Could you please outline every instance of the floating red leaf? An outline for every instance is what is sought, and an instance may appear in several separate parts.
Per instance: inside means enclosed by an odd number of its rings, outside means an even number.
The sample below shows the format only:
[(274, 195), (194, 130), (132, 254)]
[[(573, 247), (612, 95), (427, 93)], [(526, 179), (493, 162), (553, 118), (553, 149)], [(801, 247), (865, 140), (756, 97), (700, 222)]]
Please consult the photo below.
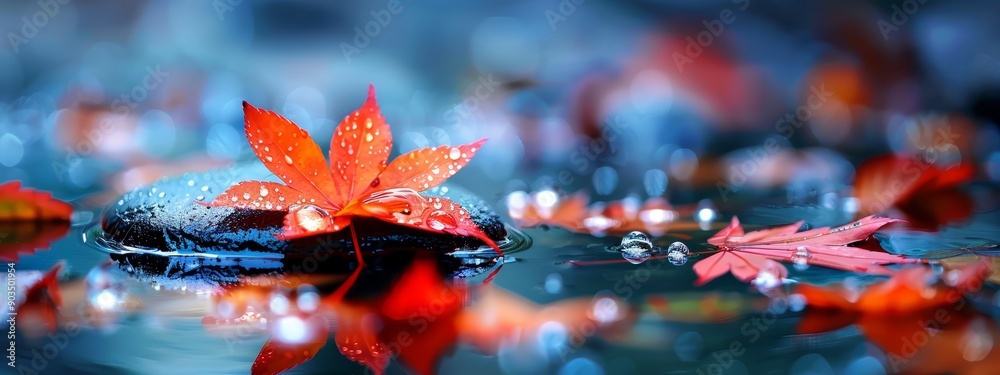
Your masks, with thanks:
[(49, 193), (22, 187), (18, 180), (0, 184), (0, 259), (11, 261), (17, 261), (20, 253), (31, 253), (39, 249), (47, 249), (52, 241), (59, 239), (68, 233), (70, 217), (73, 210), (69, 204), (53, 198)]
[(21, 187), (20, 181), (11, 181), (0, 185), (0, 222), (13, 221), (57, 221), (68, 222), (73, 211), (72, 206), (62, 201), (52, 198), (51, 193)]
[(765, 259), (816, 265), (849, 271), (883, 273), (887, 271), (881, 265), (900, 263), (910, 263), (920, 261), (891, 254), (867, 250), (846, 245), (864, 240), (881, 227), (900, 220), (870, 216), (837, 228), (822, 227), (799, 232), (802, 222), (769, 229), (745, 233), (737, 218), (733, 217), (731, 224), (707, 240), (721, 251), (693, 265), (698, 278), (696, 285), (701, 285), (728, 272), (744, 282), (756, 277)]
[[(374, 88), (370, 87), (368, 97), (362, 107), (344, 118), (335, 130), (331, 141), (329, 166), (325, 161), (318, 145), (309, 137), (308, 133), (280, 115), (244, 103), (245, 132), (255, 154), (285, 184), (257, 181), (246, 181), (231, 187), (217, 197), (210, 205), (248, 209), (288, 211), (281, 237), (288, 239), (338, 231), (350, 225), (350, 217), (371, 217), (391, 223), (437, 232), (478, 238), (499, 252), (497, 245), (476, 226), (467, 210), (446, 198), (421, 196), (419, 192), (438, 185), (453, 175), (470, 161), (486, 139), (455, 147), (446, 146), (416, 150), (387, 163), (392, 143), (391, 133), (376, 103)], [(359, 262), (363, 262), (360, 250), (354, 243)]]
[(843, 286), (835, 287), (821, 287), (803, 284), (798, 285), (797, 292), (803, 295), (811, 308), (826, 309), (877, 315), (902, 315), (954, 304), (966, 294), (978, 290), (992, 271), (989, 259), (984, 258), (977, 262), (947, 271), (940, 279), (929, 267), (916, 267), (904, 269), (894, 274), (892, 278), (872, 285), (861, 291), (850, 289)]
[(884, 213), (893, 208), (897, 208), (913, 226), (926, 229), (934, 229), (944, 224), (966, 218), (973, 212), (973, 202), (970, 196), (955, 188), (971, 179), (975, 172), (973, 166), (964, 164), (947, 169), (913, 158), (890, 154), (872, 158), (858, 167), (855, 185), (855, 191), (860, 203), (859, 215), (867, 215)]

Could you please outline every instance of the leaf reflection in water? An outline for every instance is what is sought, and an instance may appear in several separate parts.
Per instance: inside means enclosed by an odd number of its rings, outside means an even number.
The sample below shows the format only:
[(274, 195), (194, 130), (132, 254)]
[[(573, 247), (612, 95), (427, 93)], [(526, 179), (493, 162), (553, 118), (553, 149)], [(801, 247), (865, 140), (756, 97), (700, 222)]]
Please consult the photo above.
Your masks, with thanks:
[[(565, 300), (545, 305), (539, 305), (490, 284), (492, 274), (482, 283), (445, 278), (437, 260), (418, 256), (390, 283), (375, 293), (358, 293), (373, 282), (363, 268), (356, 269), (347, 279), (323, 295), (315, 310), (302, 309), (303, 300), (297, 291), (314, 278), (290, 275), (269, 285), (256, 285), (248, 279), (246, 283), (229, 287), (214, 300), (217, 312), (222, 305), (231, 315), (243, 315), (238, 310), (267, 311), (270, 338), (254, 361), (252, 374), (273, 374), (295, 367), (309, 360), (327, 343), (328, 329), (338, 350), (344, 357), (368, 367), (373, 373), (381, 374), (393, 358), (415, 373), (433, 374), (440, 358), (460, 344), (469, 344), (485, 354), (496, 354), (511, 346), (536, 348), (542, 352), (560, 348), (537, 347), (548, 345), (578, 345), (593, 335), (604, 335), (620, 331), (629, 326), (635, 316), (623, 302), (610, 297)], [(567, 336), (562, 340), (539, 340), (555, 325)], [(280, 296), (283, 315), (277, 316), (272, 305), (275, 290), (292, 290)], [(212, 317), (205, 320), (206, 326), (239, 323), (239, 319), (227, 320)], [(289, 319), (296, 319), (296, 324), (280, 324)], [(322, 291), (331, 285), (315, 285)], [(304, 334), (298, 333), (302, 328), (310, 331)], [(393, 276), (381, 274), (382, 279)]]

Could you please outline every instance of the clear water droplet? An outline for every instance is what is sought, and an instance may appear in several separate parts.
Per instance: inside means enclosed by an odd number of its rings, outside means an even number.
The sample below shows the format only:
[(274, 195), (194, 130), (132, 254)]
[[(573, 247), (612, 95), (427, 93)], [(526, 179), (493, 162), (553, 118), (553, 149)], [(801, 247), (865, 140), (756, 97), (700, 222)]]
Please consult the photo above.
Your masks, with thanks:
[(329, 218), (330, 214), (325, 210), (319, 207), (312, 205), (293, 205), (289, 210), (295, 212), (295, 218), (298, 226), (303, 229), (309, 232), (321, 231), (326, 229), (329, 225)]
[(671, 252), (679, 252), (686, 255), (690, 255), (690, 251), (688, 247), (683, 243), (679, 241), (675, 242), (673, 242), (667, 249), (668, 253)]
[(678, 251), (669, 251), (667, 255), (668, 261), (672, 264), (676, 266), (680, 266), (685, 264), (688, 260), (688, 255), (682, 252)]
[(621, 252), (622, 257), (630, 263), (633, 264), (638, 264), (642, 263), (647, 260), (652, 256), (652, 251), (639, 249), (640, 248), (623, 248)]
[(428, 214), (424, 221), (427, 226), (435, 230), (442, 230), (450, 228), (454, 228), (458, 226), (457, 220), (450, 214), (441, 210), (436, 210)]
[(812, 255), (809, 251), (805, 246), (799, 246), (793, 254), (792, 253), (791, 259), (795, 269), (801, 271), (806, 269), (809, 267), (808, 262)]
[(285, 162), (290, 165), (293, 164), (293, 160), (292, 159), (289, 155), (285, 155)]
[(622, 238), (621, 244), (622, 252), (626, 249), (637, 249), (649, 251), (652, 250), (653, 246), (651, 241), (645, 233), (638, 231), (634, 231), (629, 233)]
[(456, 161), (461, 157), (461, 150), (457, 148), (453, 147), (454, 148), (451, 148), (448, 155), (451, 160)]

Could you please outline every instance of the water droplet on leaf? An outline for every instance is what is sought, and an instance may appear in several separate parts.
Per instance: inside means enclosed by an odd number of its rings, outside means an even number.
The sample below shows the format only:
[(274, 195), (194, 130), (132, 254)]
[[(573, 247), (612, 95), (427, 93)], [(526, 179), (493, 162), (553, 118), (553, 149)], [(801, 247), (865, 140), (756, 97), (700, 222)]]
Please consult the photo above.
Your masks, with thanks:
[(295, 212), (295, 218), (299, 227), (307, 231), (312, 232), (325, 230), (329, 225), (329, 213), (325, 210), (319, 207), (312, 205), (296, 205), (290, 208), (290, 210)]
[(792, 262), (794, 265), (795, 269), (801, 271), (809, 268), (808, 261), (812, 256), (809, 250), (804, 246), (799, 246), (791, 257)]

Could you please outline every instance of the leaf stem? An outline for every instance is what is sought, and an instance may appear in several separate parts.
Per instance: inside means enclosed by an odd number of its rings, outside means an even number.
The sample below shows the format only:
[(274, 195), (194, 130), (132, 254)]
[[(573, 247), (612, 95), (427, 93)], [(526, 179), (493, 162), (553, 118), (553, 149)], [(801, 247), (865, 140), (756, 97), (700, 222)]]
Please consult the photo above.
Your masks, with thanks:
[(350, 230), (352, 237), (352, 243), (355, 250), (356, 257), (358, 262), (358, 267), (359, 269), (365, 266), (365, 264), (358, 239), (353, 221), (353, 218), (349, 218), (348, 224), (350, 228)]

